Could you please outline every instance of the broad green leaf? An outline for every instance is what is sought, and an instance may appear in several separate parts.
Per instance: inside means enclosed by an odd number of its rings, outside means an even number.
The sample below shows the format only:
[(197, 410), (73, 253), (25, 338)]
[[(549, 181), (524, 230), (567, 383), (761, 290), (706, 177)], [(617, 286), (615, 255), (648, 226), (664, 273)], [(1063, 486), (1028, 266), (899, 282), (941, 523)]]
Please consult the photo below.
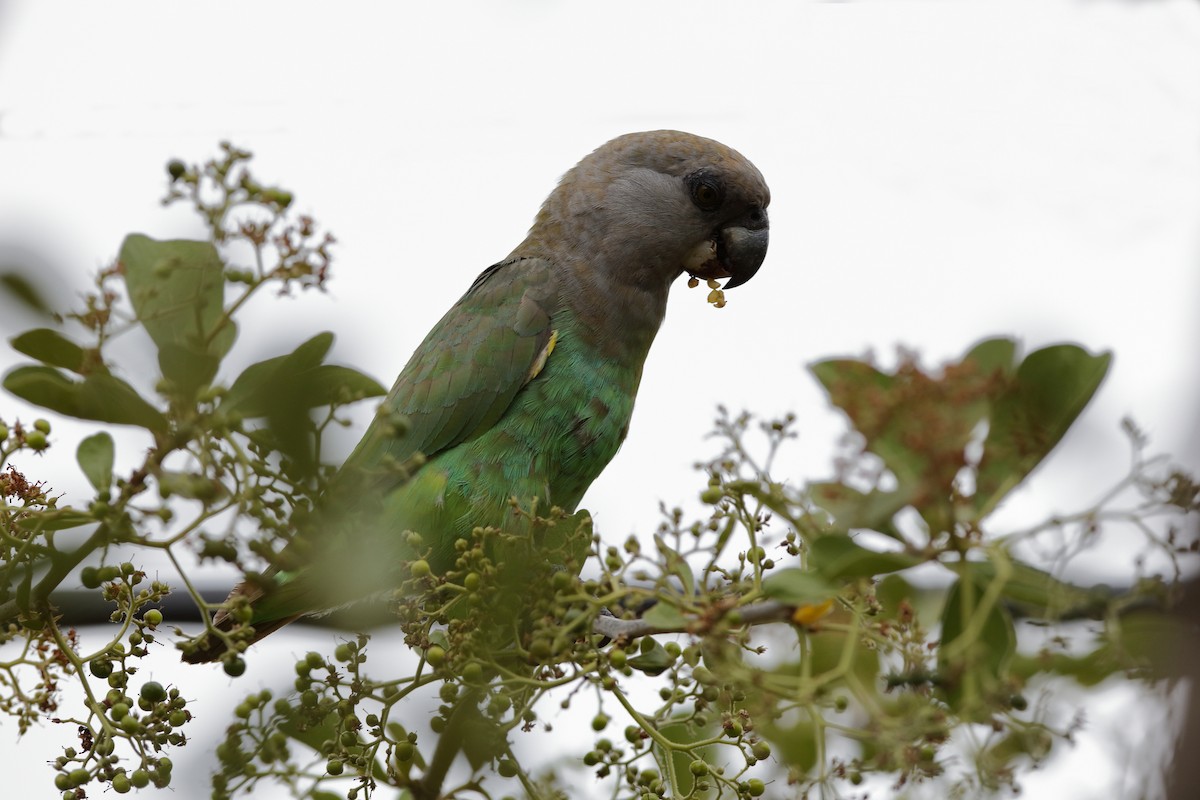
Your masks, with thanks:
[(125, 382), (111, 375), (97, 373), (89, 375), (81, 381), (73, 381), (57, 369), (43, 366), (23, 366), (11, 371), (4, 377), (3, 387), (16, 396), (31, 403), (66, 415), (83, 419), (110, 423), (135, 425), (159, 432), (167, 430), (167, 419)]
[(141, 234), (131, 234), (123, 242), (119, 256), (131, 302), (139, 320), (157, 346), (160, 367), (164, 375), (188, 394), (214, 378), (220, 358), (228, 352), (236, 336), (235, 324), (224, 316), (224, 267), (215, 248), (207, 242), (185, 240), (157, 241)]
[(972, 347), (963, 358), (964, 362), (971, 361), (985, 374), (999, 372), (1009, 376), (1014, 372), (1017, 347), (1016, 342), (1010, 338), (993, 338), (981, 341)]
[(41, 328), (27, 331), (11, 339), (10, 344), (17, 351), (39, 360), (48, 365), (67, 369), (77, 373), (81, 371), (85, 361), (85, 352), (82, 347), (55, 330), (47, 328)]
[(112, 483), (115, 451), (112, 437), (106, 432), (99, 432), (82, 440), (77, 449), (77, 460), (92, 486), (100, 492), (108, 490)]
[(862, 547), (847, 535), (828, 535), (817, 538), (811, 545), (809, 565), (830, 582), (839, 582), (899, 571), (922, 563), (920, 558), (904, 552), (878, 551)]
[(0, 290), (14, 299), (27, 308), (40, 314), (48, 316), (52, 313), (49, 305), (45, 300), (40, 291), (26, 276), (16, 271), (6, 270), (0, 274)]
[(301, 472), (310, 472), (315, 465), (311, 422), (308, 415), (312, 408), (364, 397), (381, 396), (387, 391), (374, 380), (352, 369), (321, 363), (333, 342), (333, 334), (324, 332), (303, 343), (292, 353), (256, 363), (245, 369), (234, 382), (221, 403), (221, 411), (252, 418), (263, 417), (267, 419), (274, 448), (289, 457)]
[(176, 496), (208, 502), (215, 500), (225, 494), (225, 487), (218, 482), (198, 474), (161, 470), (157, 476), (161, 493), (165, 496)]
[[(680, 785), (674, 787), (673, 795), (677, 797), (691, 796), (696, 778), (690, 771), (690, 765), (693, 760), (699, 759), (714, 762), (715, 748), (711, 746), (694, 747), (690, 750), (673, 749), (669, 752), (655, 742), (653, 746), (655, 757), (659, 764), (664, 764), (667, 758), (673, 759), (673, 771)], [(717, 731), (715, 725), (699, 726), (689, 721), (671, 721), (661, 726), (658, 730), (667, 739), (676, 744), (687, 746), (713, 737)]]
[[(1016, 648), (1016, 635), (1010, 615), (999, 601), (985, 609), (980, 607), (989, 581), (969, 564), (948, 592), (941, 619), (942, 629), (938, 660), (942, 688), (952, 706), (959, 708), (973, 693), (977, 702), (987, 694), (1000, 690)], [(969, 640), (959, 641), (974, 630), (976, 634)]]
[(814, 503), (833, 516), (835, 529), (840, 532), (848, 532), (853, 529), (870, 529), (896, 538), (892, 521), (895, 514), (911, 502), (911, 492), (873, 490), (865, 493), (838, 482), (820, 482), (808, 484), (807, 492)]
[[(1039, 618), (1060, 618), (1065, 615), (1078, 615), (1092, 609), (1102, 611), (1111, 597), (1111, 591), (1102, 586), (1085, 589), (1062, 581), (1047, 572), (1019, 562), (1012, 562), (1011, 573), (1003, 588), (1002, 595), (1007, 605), (1017, 608), (1026, 615)], [(980, 581), (989, 582), (994, 579), (996, 572), (993, 562), (980, 562), (973, 565), (973, 572)]]
[[(951, 523), (949, 503), (955, 478), (966, 463), (965, 447), (990, 407), (988, 401), (995, 388), (995, 370), (980, 369), (979, 363), (950, 364), (936, 372), (925, 372), (916, 363), (904, 362), (889, 376), (868, 363), (848, 360), (819, 362), (811, 367), (813, 374), (821, 381), (834, 405), (841, 409), (864, 440), (866, 450), (879, 457), (898, 482), (896, 501), (920, 499), (914, 506), (933, 530), (943, 530)], [(999, 360), (1006, 347), (1003, 342), (978, 345), (972, 357), (978, 362)]]
[(24, 530), (50, 531), (68, 529), (96, 522), (92, 514), (72, 508), (62, 508), (48, 511), (42, 511), (19, 517), (16, 521), (16, 525)]
[(646, 636), (641, 639), (639, 655), (628, 659), (627, 663), (631, 667), (652, 676), (657, 675), (669, 668), (674, 663), (674, 659), (668, 654), (664, 647), (650, 636)]
[(680, 610), (676, 607), (660, 600), (642, 615), (642, 619), (647, 623), (663, 629), (683, 629), (686, 625), (686, 619)]
[(299, 403), (299, 398), (280, 396), (291, 391), (298, 378), (319, 367), (333, 342), (333, 333), (323, 332), (304, 342), (291, 353), (275, 357), (250, 365), (236, 378), (223, 399), (221, 408), (226, 411), (234, 411), (245, 417), (266, 417), (285, 399), (290, 403)]
[[(278, 727), (281, 732), (319, 753), (329, 752), (323, 749), (327, 744), (334, 741), (338, 734), (336, 714), (330, 714), (319, 723), (312, 725), (299, 725), (289, 717), (278, 720)], [(377, 779), (386, 779), (386, 770), (377, 758), (371, 761), (371, 774)], [(357, 745), (352, 745), (346, 749), (350, 755), (365, 755), (365, 749)]]
[(680, 579), (685, 597), (691, 597), (695, 595), (695, 578), (690, 566), (684, 558), (675, 550), (666, 544), (665, 540), (661, 536), (655, 535), (654, 540), (659, 553), (663, 556), (668, 573), (674, 575)]
[(793, 568), (773, 572), (763, 580), (763, 590), (765, 595), (781, 602), (794, 605), (818, 603), (836, 595), (838, 591), (837, 587), (815, 572)]
[(764, 737), (771, 743), (774, 757), (789, 768), (796, 770), (801, 775), (807, 774), (816, 764), (818, 752), (817, 743), (817, 731), (811, 719), (802, 711), (801, 718), (795, 724), (784, 726), (770, 720), (760, 724), (760, 730)]
[(862, 686), (874, 686), (880, 670), (879, 655), (877, 651), (864, 645), (861, 638), (850, 636), (843, 632), (824, 629), (807, 633), (809, 669), (814, 676), (834, 676), (840, 684), (846, 665)]
[(973, 505), (979, 517), (985, 516), (1049, 454), (1090, 400), (1103, 380), (1111, 363), (1111, 354), (1092, 355), (1076, 345), (1055, 345), (1033, 352), (1018, 366), (1013, 383), (1005, 393), (994, 401), (989, 431), (977, 473)]

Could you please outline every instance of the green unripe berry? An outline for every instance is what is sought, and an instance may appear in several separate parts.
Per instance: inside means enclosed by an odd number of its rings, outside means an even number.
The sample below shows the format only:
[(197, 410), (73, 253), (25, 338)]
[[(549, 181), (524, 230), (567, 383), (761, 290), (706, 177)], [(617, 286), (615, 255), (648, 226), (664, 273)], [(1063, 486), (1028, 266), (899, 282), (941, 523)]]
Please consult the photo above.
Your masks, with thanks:
[(49, 434), (51, 431), (51, 426), (49, 422), (43, 418), (39, 418), (34, 421), (33, 425), (34, 429), (44, 434)]
[(709, 765), (703, 760), (698, 759), (693, 761), (689, 765), (689, 769), (692, 775), (699, 777), (707, 775), (709, 772)]
[(471, 662), (464, 667), (462, 675), (464, 680), (469, 683), (480, 683), (483, 678), (483, 670), (481, 665), (477, 662)]
[(724, 496), (722, 489), (718, 486), (710, 486), (701, 492), (700, 498), (703, 503), (710, 505), (716, 505)]
[(604, 730), (607, 726), (610, 720), (610, 719), (605, 713), (599, 713), (592, 719), (591, 726), (593, 730), (598, 732)]
[(163, 622), (163, 615), (161, 611), (157, 609), (150, 609), (143, 615), (143, 619), (146, 624), (153, 628), (159, 625)]
[(622, 648), (614, 647), (608, 652), (609, 661), (612, 666), (617, 669), (623, 668), (627, 662), (627, 654)]
[(348, 662), (352, 660), (354, 656), (354, 650), (348, 643), (342, 643), (335, 648), (334, 655), (335, 659), (341, 662)]
[(765, 760), (771, 755), (771, 749), (769, 744), (764, 740), (758, 740), (752, 747), (752, 752), (755, 758), (759, 760)]
[(510, 759), (503, 759), (498, 762), (497, 769), (498, 773), (503, 777), (509, 778), (513, 777), (517, 774), (518, 770), (516, 763)]
[(55, 776), (54, 784), (56, 788), (62, 791), (70, 789), (75, 784), (72, 784), (69, 775), (65, 773), (60, 773)]
[(407, 741), (402, 741), (397, 744), (394, 751), (396, 760), (402, 762), (410, 762), (415, 754), (415, 748), (413, 744)]
[(162, 684), (155, 681), (149, 681), (142, 686), (140, 692), (140, 696), (150, 702), (153, 703), (161, 702), (167, 698), (167, 693)]
[(426, 652), (426, 659), (430, 665), (436, 668), (443, 664), (446, 658), (446, 653), (445, 649), (438, 645), (431, 645)]
[(429, 577), (432, 573), (431, 567), (427, 561), (423, 559), (419, 559), (409, 564), (411, 576), (418, 579)]
[(99, 575), (99, 571), (96, 567), (90, 566), (82, 569), (80, 575), (81, 584), (88, 589), (94, 589), (99, 587), (101, 583)]
[(89, 662), (89, 670), (95, 677), (103, 679), (107, 678), (112, 673), (113, 667), (112, 662), (102, 659)]
[(327, 762), (326, 768), (329, 775), (341, 775), (344, 770), (344, 764), (340, 759), (334, 758), (330, 758)]
[(481, 581), (481, 579), (478, 573), (472, 572), (466, 575), (464, 579), (464, 588), (469, 592), (474, 592), (478, 591)]
[(47, 439), (43, 432), (34, 430), (26, 433), (25, 440), (27, 446), (36, 451), (45, 449), (47, 446)]
[(125, 718), (130, 712), (130, 707), (124, 703), (115, 703), (110, 710), (110, 716), (115, 722), (119, 722)]
[(172, 159), (167, 163), (166, 168), (168, 174), (173, 182), (183, 177), (186, 172), (186, 165), (181, 161), (177, 159)]
[(187, 712), (182, 710), (176, 710), (171, 712), (168, 719), (169, 723), (172, 727), (180, 727), (187, 722)]
[(136, 769), (130, 776), (130, 783), (136, 788), (144, 788), (149, 784), (150, 780), (149, 773), (144, 769)]
[(759, 779), (752, 779), (747, 782), (747, 791), (750, 796), (754, 797), (758, 797), (763, 795), (765, 791), (765, 785), (763, 781)]
[(223, 666), (225, 673), (232, 677), (238, 677), (245, 673), (246, 667), (246, 661), (239, 656), (235, 656), (225, 660)]
[(111, 781), (111, 785), (114, 791), (119, 794), (124, 794), (130, 791), (132, 785), (128, 776), (124, 772), (115, 774)]

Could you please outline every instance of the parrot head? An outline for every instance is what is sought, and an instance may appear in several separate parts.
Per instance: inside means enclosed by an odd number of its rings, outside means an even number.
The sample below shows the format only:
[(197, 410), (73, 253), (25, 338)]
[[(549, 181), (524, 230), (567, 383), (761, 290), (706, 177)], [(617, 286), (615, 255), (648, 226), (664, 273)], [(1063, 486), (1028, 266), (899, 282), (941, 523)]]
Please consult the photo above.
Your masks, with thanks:
[(547, 243), (571, 243), (572, 252), (546, 252), (559, 261), (584, 260), (593, 275), (608, 282), (640, 287), (665, 295), (666, 287), (684, 272), (701, 279), (729, 279), (724, 288), (742, 285), (754, 276), (765, 258), (769, 237), (767, 208), (771, 196), (761, 173), (748, 159), (720, 142), (679, 131), (661, 130), (622, 135), (597, 149), (568, 172), (544, 204), (527, 239), (518, 252), (525, 255)]

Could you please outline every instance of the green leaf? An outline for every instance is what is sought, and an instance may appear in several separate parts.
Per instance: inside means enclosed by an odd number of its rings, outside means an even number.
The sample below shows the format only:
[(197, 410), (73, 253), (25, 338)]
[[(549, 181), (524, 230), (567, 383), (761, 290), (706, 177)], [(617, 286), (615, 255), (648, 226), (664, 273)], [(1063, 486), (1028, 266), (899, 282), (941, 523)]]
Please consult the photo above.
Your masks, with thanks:
[(92, 514), (72, 508), (62, 508), (46, 511), (41, 511), (19, 517), (15, 524), (23, 530), (32, 531), (50, 531), (68, 529), (96, 522)]
[(836, 595), (838, 591), (837, 587), (815, 572), (796, 568), (790, 568), (774, 572), (766, 577), (763, 582), (763, 591), (766, 596), (784, 603), (796, 605), (818, 603)]
[(386, 390), (374, 380), (352, 369), (321, 363), (333, 342), (333, 334), (324, 332), (306, 341), (290, 354), (269, 359), (247, 367), (235, 380), (221, 403), (220, 410), (250, 418), (266, 417), (270, 431), (270, 440), (279, 451), (288, 456), (301, 471), (308, 472), (315, 466), (312, 427), (308, 414), (311, 408), (386, 394)]
[(782, 725), (772, 721), (765, 722), (761, 727), (762, 734), (772, 745), (773, 754), (781, 763), (803, 775), (812, 770), (816, 764), (818, 752), (817, 743), (817, 731), (812, 721), (805, 712), (801, 712), (799, 721), (791, 725)]
[[(1076, 615), (1092, 609), (1103, 609), (1111, 598), (1111, 591), (1103, 586), (1086, 589), (1062, 581), (1047, 572), (1019, 562), (1012, 562), (1010, 569), (1011, 573), (1002, 590), (1002, 596), (1007, 604), (1028, 616), (1044, 619), (1060, 618), (1065, 615)], [(980, 562), (973, 565), (973, 572), (980, 581), (989, 582), (995, 578), (996, 568), (992, 562)]]
[(989, 583), (987, 576), (977, 570), (977, 564), (966, 564), (962, 575), (948, 590), (941, 620), (942, 631), (938, 657), (942, 688), (951, 705), (961, 710), (968, 700), (972, 707), (987, 695), (1000, 690), (1016, 649), (1016, 636), (1011, 617), (1001, 603), (993, 603), (987, 610), (979, 607)]
[(0, 290), (7, 294), (29, 309), (43, 315), (48, 316), (52, 314), (51, 308), (42, 295), (39, 289), (23, 274), (9, 270), (0, 273)]
[(877, 551), (860, 546), (847, 535), (824, 535), (812, 542), (810, 553), (810, 566), (831, 582), (841, 582), (899, 571), (922, 563), (920, 558), (904, 552)]
[(1014, 381), (1007, 391), (994, 401), (989, 431), (977, 473), (973, 504), (978, 516), (983, 518), (1044, 459), (1060, 440), (1097, 391), (1111, 364), (1111, 354), (1092, 355), (1076, 345), (1056, 345), (1031, 353), (1017, 369)]
[(217, 365), (236, 339), (236, 325), (224, 315), (224, 267), (215, 248), (207, 242), (185, 240), (157, 241), (141, 234), (132, 234), (123, 241), (119, 257), (131, 301), (138, 319), (157, 346), (159, 363), (163, 374), (183, 392), (191, 394), (215, 377)]
[(162, 496), (176, 496), (206, 502), (210, 502), (226, 494), (224, 486), (217, 481), (198, 474), (161, 470), (157, 476)]
[(77, 460), (92, 486), (100, 492), (107, 490), (112, 485), (115, 449), (112, 437), (106, 432), (99, 432), (82, 440), (77, 449)]
[(33, 404), (70, 416), (88, 420), (140, 426), (156, 432), (164, 432), (167, 428), (166, 418), (125, 382), (108, 374), (95, 373), (78, 382), (73, 381), (57, 369), (41, 366), (23, 366), (10, 371), (4, 378), (3, 387), (14, 395)]
[(680, 609), (670, 604), (660, 600), (641, 616), (644, 622), (659, 628), (676, 630), (685, 628), (687, 621)]
[(690, 763), (697, 758), (716, 764), (715, 752), (716, 748), (712, 746), (695, 746), (695, 743), (713, 738), (717, 731), (715, 724), (700, 726), (690, 721), (669, 721), (657, 729), (662, 736), (676, 744), (687, 746), (692, 745), (689, 749), (672, 748), (669, 752), (655, 741), (653, 748), (656, 760), (661, 766), (670, 758), (673, 763), (673, 771), (678, 782), (674, 789), (673, 795), (677, 797), (692, 796), (696, 778), (690, 771)]
[(911, 503), (911, 492), (873, 490), (865, 493), (838, 482), (809, 483), (807, 490), (809, 498), (834, 518), (834, 527), (838, 532), (847, 533), (853, 529), (870, 529), (897, 538), (892, 520), (896, 513)]
[(963, 358), (964, 362), (973, 362), (982, 374), (991, 374), (999, 372), (1005, 375), (1011, 375), (1014, 371), (1017, 348), (1015, 340), (1008, 338), (994, 338), (983, 340), (972, 347)]
[(11, 339), (10, 344), (17, 351), (39, 360), (48, 365), (67, 369), (77, 373), (81, 372), (85, 359), (85, 352), (82, 347), (55, 330), (46, 328), (41, 328), (27, 331)]
[[(289, 396), (283, 399), (282, 394), (291, 394), (302, 379), (309, 376), (319, 367), (333, 342), (333, 333), (323, 332), (304, 342), (291, 353), (275, 357), (250, 365), (234, 381), (222, 401), (221, 407), (224, 411), (237, 413), (250, 418), (269, 416), (285, 399), (288, 404), (303, 405), (302, 398)], [(382, 394), (382, 388), (375, 384)]]
[(647, 636), (641, 639), (639, 655), (628, 659), (627, 664), (631, 667), (652, 676), (659, 674), (672, 666), (674, 660), (658, 642), (651, 637)]
[(675, 550), (667, 545), (665, 541), (661, 536), (655, 535), (654, 540), (659, 553), (663, 556), (668, 573), (674, 575), (679, 578), (682, 584), (684, 596), (689, 598), (695, 596), (695, 579), (691, 567), (683, 557)]

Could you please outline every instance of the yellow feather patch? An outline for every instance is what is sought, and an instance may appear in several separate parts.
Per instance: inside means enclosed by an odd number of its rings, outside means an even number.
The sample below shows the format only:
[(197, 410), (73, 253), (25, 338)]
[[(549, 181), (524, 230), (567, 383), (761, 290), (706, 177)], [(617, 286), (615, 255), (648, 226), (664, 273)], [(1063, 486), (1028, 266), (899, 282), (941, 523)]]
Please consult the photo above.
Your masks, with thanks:
[(812, 626), (829, 613), (833, 605), (833, 599), (831, 598), (817, 604), (804, 604), (796, 608), (792, 615), (792, 622), (797, 625), (807, 627)]
[(556, 329), (551, 331), (550, 336), (546, 344), (538, 355), (530, 369), (525, 382), (527, 383), (537, 377), (544, 367), (556, 344), (558, 333)]

